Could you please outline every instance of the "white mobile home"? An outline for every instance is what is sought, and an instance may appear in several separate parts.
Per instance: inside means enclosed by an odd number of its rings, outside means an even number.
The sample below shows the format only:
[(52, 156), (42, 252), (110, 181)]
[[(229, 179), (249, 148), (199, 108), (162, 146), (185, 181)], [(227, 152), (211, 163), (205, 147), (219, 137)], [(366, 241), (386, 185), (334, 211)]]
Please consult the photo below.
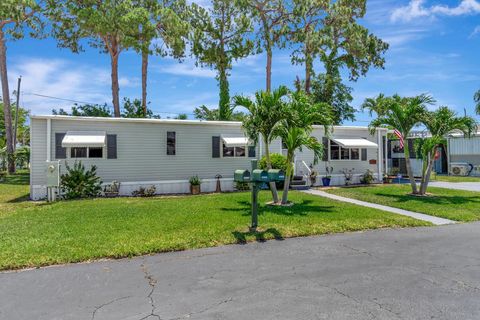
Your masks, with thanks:
[(464, 176), (469, 175), (480, 176), (480, 127), (479, 130), (469, 138), (460, 133), (454, 133), (448, 136), (448, 160), (449, 174)]
[[(207, 192), (215, 190), (217, 180), (220, 176), (222, 191), (233, 190), (233, 174), (235, 169), (250, 169), (250, 159), (259, 158), (264, 154), (265, 148), (261, 143), (254, 147), (244, 135), (240, 122), (156, 119), (101, 118), (46, 115), (48, 116), (31, 116), (31, 198), (35, 200), (46, 198), (46, 162), (60, 160), (61, 172), (65, 171), (65, 163), (73, 164), (78, 159), (87, 166), (96, 165), (98, 175), (105, 184), (115, 180), (121, 183), (120, 194), (129, 195), (141, 186), (155, 185), (158, 194), (177, 193), (187, 193), (189, 189), (189, 177), (197, 175), (203, 180), (202, 191)], [(381, 180), (383, 173), (387, 171), (385, 157), (387, 130), (379, 128), (372, 136), (367, 127), (334, 127), (327, 139), (322, 126), (317, 126), (313, 134), (324, 144), (325, 156), (314, 168), (320, 174), (316, 184), (321, 184), (320, 177), (325, 174), (325, 166), (333, 167), (332, 184), (344, 184), (342, 169), (354, 169), (354, 182), (358, 182), (360, 178), (368, 169), (374, 172), (376, 177)], [(313, 162), (313, 153), (306, 149), (296, 154), (295, 169), (297, 175), (307, 175)], [(271, 153), (283, 153), (281, 140), (276, 140), (269, 146)]]

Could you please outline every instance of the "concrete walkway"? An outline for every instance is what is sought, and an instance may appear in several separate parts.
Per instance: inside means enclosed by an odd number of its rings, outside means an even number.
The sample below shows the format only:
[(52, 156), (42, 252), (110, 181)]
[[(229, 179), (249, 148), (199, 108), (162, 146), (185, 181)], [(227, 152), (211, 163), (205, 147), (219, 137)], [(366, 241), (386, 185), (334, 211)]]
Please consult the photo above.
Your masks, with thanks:
[(429, 186), (433, 187), (448, 188), (446, 189), (462, 190), (469, 191), (480, 192), (480, 182), (458, 182), (458, 183), (435, 181), (430, 181)]
[(331, 194), (320, 190), (314, 190), (312, 189), (303, 191), (303, 192), (314, 195), (320, 196), (339, 201), (346, 202), (358, 205), (377, 209), (398, 214), (408, 216), (416, 219), (430, 222), (436, 225), (441, 225), (452, 224), (457, 223), (454, 221), (437, 217), (415, 212), (405, 210), (373, 203), (358, 200), (354, 199)]

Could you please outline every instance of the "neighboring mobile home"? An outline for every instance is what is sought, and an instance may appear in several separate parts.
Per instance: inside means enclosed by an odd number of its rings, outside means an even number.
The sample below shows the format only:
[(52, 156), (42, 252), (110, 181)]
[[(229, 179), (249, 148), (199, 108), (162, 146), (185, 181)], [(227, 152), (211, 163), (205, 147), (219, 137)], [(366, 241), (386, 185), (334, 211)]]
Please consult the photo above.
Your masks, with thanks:
[(480, 176), (480, 127), (475, 134), (470, 137), (466, 137), (461, 133), (453, 133), (448, 136), (448, 160), (449, 174), (454, 175), (467, 176), (465, 175)]
[[(266, 148), (260, 143), (255, 146), (245, 137), (240, 122), (185, 120), (153, 119), (102, 118), (48, 115), (31, 117), (31, 198), (35, 200), (46, 198), (46, 161), (60, 161), (61, 172), (65, 172), (65, 163), (72, 165), (77, 159), (87, 166), (96, 165), (98, 175), (105, 184), (115, 180), (121, 183), (120, 194), (129, 195), (140, 187), (156, 186), (157, 193), (161, 194), (189, 192), (189, 177), (197, 175), (203, 180), (202, 191), (207, 192), (215, 191), (218, 177), (223, 191), (234, 190), (233, 175), (235, 169), (250, 169), (250, 159), (261, 158)], [(333, 167), (332, 184), (336, 185), (344, 183), (343, 169), (354, 169), (354, 182), (359, 182), (360, 178), (368, 169), (381, 181), (383, 174), (387, 171), (385, 157), (387, 130), (379, 128), (372, 136), (367, 127), (333, 127), (329, 137), (325, 137), (323, 126), (316, 126), (313, 135), (324, 143), (325, 156), (313, 169), (318, 172), (317, 184), (321, 184), (321, 177), (326, 174), (325, 167)], [(308, 176), (313, 164), (313, 153), (306, 149), (296, 153), (295, 170), (297, 175)], [(271, 153), (284, 153), (281, 141), (277, 139), (269, 147)]]

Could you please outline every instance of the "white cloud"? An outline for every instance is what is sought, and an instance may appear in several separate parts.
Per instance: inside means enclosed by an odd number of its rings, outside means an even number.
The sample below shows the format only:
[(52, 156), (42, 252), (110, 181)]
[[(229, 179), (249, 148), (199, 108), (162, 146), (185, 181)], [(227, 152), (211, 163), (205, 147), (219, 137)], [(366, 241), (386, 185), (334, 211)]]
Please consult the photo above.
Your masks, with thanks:
[(192, 63), (186, 62), (172, 64), (165, 66), (159, 66), (155, 67), (158, 72), (163, 73), (174, 75), (182, 76), (186, 76), (206, 78), (214, 78), (216, 75), (215, 71), (205, 68), (197, 67)]
[(407, 6), (400, 7), (395, 9), (391, 15), (391, 19), (393, 22), (400, 21), (410, 21), (416, 18), (431, 16), (431, 12), (423, 6), (426, 0), (411, 0)]
[(480, 25), (476, 26), (470, 36), (470, 38), (472, 38), (479, 34), (480, 34)]
[(461, 0), (457, 6), (439, 5), (429, 6), (431, 7), (425, 6), (427, 0), (411, 0), (408, 5), (397, 8), (392, 12), (390, 19), (394, 22), (401, 21), (408, 22), (420, 18), (433, 18), (436, 14), (452, 16), (458, 16), (472, 14), (480, 14), (480, 2), (477, 0)]
[[(41, 59), (29, 58), (16, 60), (9, 70), (9, 83), (16, 84), (17, 76), (22, 75), (21, 101), (21, 105), (30, 110), (34, 114), (50, 114), (53, 108), (68, 108), (72, 106), (73, 102), (38, 96), (39, 95), (55, 97), (84, 102), (102, 104), (106, 102), (111, 105), (110, 75), (108, 70), (75, 63), (60, 59)], [(128, 87), (133, 87), (138, 85), (138, 78), (133, 78), (121, 77), (119, 80), (121, 89)]]
[(462, 0), (457, 7), (451, 7), (444, 5), (437, 5), (432, 7), (431, 11), (434, 13), (438, 13), (451, 16), (457, 16), (471, 14), (475, 14), (480, 13), (480, 3), (476, 0)]

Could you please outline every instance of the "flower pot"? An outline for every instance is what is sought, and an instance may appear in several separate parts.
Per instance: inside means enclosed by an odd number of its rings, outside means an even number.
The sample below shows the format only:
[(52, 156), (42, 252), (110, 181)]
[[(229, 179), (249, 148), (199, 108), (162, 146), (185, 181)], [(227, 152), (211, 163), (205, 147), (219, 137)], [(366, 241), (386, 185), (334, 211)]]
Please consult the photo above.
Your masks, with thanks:
[(330, 185), (331, 179), (332, 178), (324, 177), (323, 176), (322, 181), (323, 186), (327, 187), (328, 186)]
[(200, 185), (191, 185), (190, 188), (191, 194), (196, 195), (201, 193)]

